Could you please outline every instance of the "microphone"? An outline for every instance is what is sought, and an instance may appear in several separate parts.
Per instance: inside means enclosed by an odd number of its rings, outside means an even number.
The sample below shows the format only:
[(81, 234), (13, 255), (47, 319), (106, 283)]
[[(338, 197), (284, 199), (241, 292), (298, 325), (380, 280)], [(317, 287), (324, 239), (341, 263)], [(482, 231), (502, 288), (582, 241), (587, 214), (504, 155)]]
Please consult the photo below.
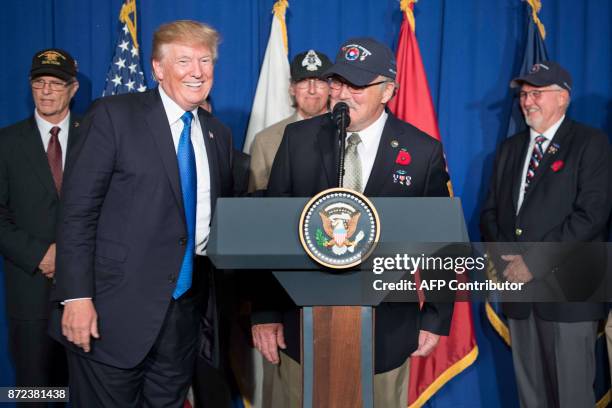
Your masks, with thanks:
[(338, 128), (343, 130), (349, 126), (350, 122), (349, 107), (345, 102), (338, 102), (334, 107), (332, 113), (332, 117), (334, 122)]
[(338, 187), (343, 188), (344, 166), (344, 157), (346, 133), (346, 128), (349, 126), (350, 122), (349, 108), (347, 104), (343, 102), (338, 102), (334, 107), (332, 113), (332, 118), (337, 127), (339, 147), (338, 154), (338, 166), (337, 170), (338, 178)]

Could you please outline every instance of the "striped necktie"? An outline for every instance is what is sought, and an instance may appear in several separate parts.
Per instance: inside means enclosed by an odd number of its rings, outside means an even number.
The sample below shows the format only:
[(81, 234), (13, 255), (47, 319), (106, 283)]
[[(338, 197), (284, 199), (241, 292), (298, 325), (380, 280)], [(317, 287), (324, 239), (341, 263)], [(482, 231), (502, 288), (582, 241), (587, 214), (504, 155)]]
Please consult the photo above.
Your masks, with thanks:
[(543, 144), (547, 139), (542, 135), (538, 135), (535, 140), (535, 144), (532, 153), (528, 167), (525, 183), (525, 193), (535, 175), (535, 173), (544, 155)]

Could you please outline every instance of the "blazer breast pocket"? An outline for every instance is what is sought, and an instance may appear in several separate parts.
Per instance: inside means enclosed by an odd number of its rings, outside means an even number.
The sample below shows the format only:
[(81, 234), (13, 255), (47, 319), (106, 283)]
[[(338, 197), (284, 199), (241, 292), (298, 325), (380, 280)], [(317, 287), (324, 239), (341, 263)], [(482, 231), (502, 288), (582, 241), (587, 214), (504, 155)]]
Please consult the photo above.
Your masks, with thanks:
[(125, 273), (125, 268), (128, 251), (126, 247), (119, 243), (102, 239), (98, 239), (96, 243), (96, 249), (94, 261), (95, 277), (95, 291), (96, 295), (100, 295), (116, 286), (123, 280)]

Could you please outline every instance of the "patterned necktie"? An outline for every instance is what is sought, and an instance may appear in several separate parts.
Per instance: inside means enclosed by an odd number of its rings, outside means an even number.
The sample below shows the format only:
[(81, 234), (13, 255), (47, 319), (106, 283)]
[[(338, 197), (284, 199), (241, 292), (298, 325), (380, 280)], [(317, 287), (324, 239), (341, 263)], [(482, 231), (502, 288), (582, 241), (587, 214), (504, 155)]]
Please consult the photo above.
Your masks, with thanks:
[(535, 175), (535, 173), (544, 155), (543, 144), (547, 139), (542, 135), (538, 135), (535, 140), (535, 144), (532, 153), (528, 167), (525, 183), (525, 193)]
[(49, 140), (47, 148), (47, 156), (49, 165), (56, 189), (59, 195), (62, 184), (62, 177), (63, 173), (62, 166), (62, 149), (59, 140), (58, 135), (61, 130), (60, 127), (54, 126), (50, 131), (51, 137)]
[(358, 146), (361, 142), (361, 139), (358, 133), (352, 133), (347, 140), (348, 144), (345, 151), (345, 173), (343, 181), (343, 187), (359, 192), (362, 192), (362, 171), (361, 162), (358, 150)]
[(188, 237), (184, 255), (175, 290), (172, 298), (177, 299), (185, 293), (191, 286), (192, 282), (195, 242), (196, 197), (197, 193), (197, 175), (196, 170), (195, 155), (191, 139), (191, 124), (193, 117), (192, 112), (185, 112), (181, 118), (184, 124), (180, 137), (177, 153), (182, 194), (184, 206)]

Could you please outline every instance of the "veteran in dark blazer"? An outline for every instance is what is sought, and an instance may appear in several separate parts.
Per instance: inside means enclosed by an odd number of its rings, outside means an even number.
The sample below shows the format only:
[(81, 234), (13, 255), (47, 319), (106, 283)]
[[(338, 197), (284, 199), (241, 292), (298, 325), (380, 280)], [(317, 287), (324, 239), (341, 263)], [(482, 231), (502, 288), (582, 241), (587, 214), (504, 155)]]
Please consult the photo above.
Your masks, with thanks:
[[(605, 303), (575, 302), (588, 298), (588, 291), (579, 296), (582, 287), (593, 285), (590, 291), (596, 290), (605, 268), (605, 257), (594, 242), (605, 242), (612, 204), (611, 152), (608, 139), (604, 133), (574, 121), (565, 115), (570, 102), (572, 82), (570, 74), (554, 61), (544, 61), (533, 66), (529, 74), (513, 80), (510, 86), (520, 88), (520, 104), (529, 129), (504, 141), (497, 154), (489, 191), (481, 216), (481, 230), (485, 241), (510, 243), (516, 250), (502, 253), (501, 267), (504, 277), (511, 282), (523, 282), (535, 300), (542, 300), (543, 290), (557, 289), (557, 300), (568, 299), (566, 303), (535, 302), (505, 303), (502, 308), (509, 320), (513, 358), (521, 407), (591, 407), (595, 405), (593, 386), (595, 375), (595, 347), (597, 324), (606, 314)], [(566, 248), (581, 249), (570, 256)]]
[(0, 130), (0, 253), (4, 259), (6, 302), (9, 325), (9, 343), (12, 360), (15, 365), (17, 386), (58, 386), (67, 384), (66, 358), (62, 347), (48, 336), (47, 331), (49, 312), (49, 293), (55, 272), (56, 232), (60, 194), (64, 168), (73, 159), (79, 121), (70, 112), (69, 104), (79, 88), (76, 62), (66, 51), (59, 49), (48, 49), (37, 52), (33, 57), (30, 75), (30, 81), (35, 109), (32, 117)]
[[(350, 123), (347, 133), (344, 186), (373, 197), (443, 197), (449, 195), (447, 187), (448, 177), (440, 143), (414, 127), (397, 119), (384, 108), (395, 92), (396, 65), (394, 55), (388, 47), (371, 38), (356, 38), (347, 41), (341, 48), (334, 64), (324, 75), (329, 78), (331, 107), (342, 101), (349, 106)], [(448, 335), (453, 307), (449, 304), (426, 303), (421, 311), (417, 303), (384, 303), (376, 308), (374, 403), (376, 407), (402, 408), (406, 406), (410, 355), (428, 355), (437, 344), (441, 335)], [(339, 147), (336, 128), (329, 113), (288, 125), (274, 162), (268, 186), (268, 195), (276, 196), (310, 197), (323, 190), (337, 186), (337, 161)], [(270, 362), (279, 362), (278, 346), (284, 349), (281, 359), (281, 376), (284, 365), (293, 366), (300, 356), (299, 317), (296, 307), (287, 299), (275, 309), (269, 296), (258, 305), (253, 317), (253, 337), (255, 345)], [(291, 399), (289, 406), (294, 406), (299, 399), (299, 392), (290, 391)]]
[(198, 22), (183, 20), (161, 25), (154, 34), (152, 64), (159, 87), (146, 92), (101, 98), (90, 110), (81, 126), (85, 140), (65, 182), (62, 201), (63, 205), (58, 240), (58, 268), (53, 299), (64, 304), (55, 310), (51, 331), (66, 346), (70, 373), (71, 400), (75, 407), (134, 407), (149, 406), (182, 407), (193, 372), (199, 336), (200, 308), (208, 291), (200, 285), (210, 270), (206, 250), (211, 219), (217, 197), (232, 195), (231, 153), (232, 145), (230, 130), (210, 114), (198, 107), (211, 89), (217, 52), (218, 34), (213, 28)]

